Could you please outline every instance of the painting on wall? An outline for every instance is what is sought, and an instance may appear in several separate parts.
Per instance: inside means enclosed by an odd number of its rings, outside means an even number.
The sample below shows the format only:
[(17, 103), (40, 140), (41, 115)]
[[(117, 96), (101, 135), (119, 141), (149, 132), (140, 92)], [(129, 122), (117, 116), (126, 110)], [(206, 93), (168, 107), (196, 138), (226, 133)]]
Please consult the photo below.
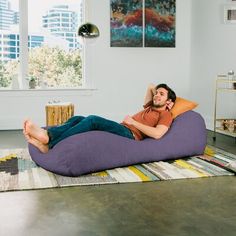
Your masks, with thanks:
[(143, 47), (143, 0), (111, 0), (111, 18), (110, 22), (111, 34), (111, 47)]
[(175, 39), (176, 31), (175, 22), (176, 8), (176, 4), (175, 0), (146, 0), (145, 3), (145, 47), (175, 47)]
[(175, 42), (176, 28), (175, 24), (176, 18), (176, 0), (110, 0), (111, 4), (111, 19), (110, 23), (111, 27), (111, 47), (143, 47), (141, 46), (150, 47), (175, 47)]

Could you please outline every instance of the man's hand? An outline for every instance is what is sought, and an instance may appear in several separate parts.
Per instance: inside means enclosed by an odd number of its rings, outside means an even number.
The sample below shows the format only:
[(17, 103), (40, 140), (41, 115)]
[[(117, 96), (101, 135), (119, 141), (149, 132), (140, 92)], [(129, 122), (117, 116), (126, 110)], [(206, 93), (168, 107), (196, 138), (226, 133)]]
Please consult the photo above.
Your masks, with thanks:
[(148, 84), (150, 85), (148, 86), (146, 94), (144, 100), (144, 105), (153, 100), (153, 97), (156, 93), (156, 85), (152, 84)]
[(128, 125), (132, 125), (140, 131), (146, 135), (155, 139), (159, 139), (160, 138), (168, 131), (168, 127), (164, 125), (158, 125), (155, 127), (148, 126), (134, 120), (131, 116), (127, 115), (124, 119), (123, 122)]
[(154, 96), (156, 93), (156, 85), (152, 84), (149, 84), (148, 89), (152, 94)]
[(168, 101), (167, 104), (167, 109), (170, 110), (171, 110), (174, 105), (174, 102), (170, 101)]
[(127, 117), (126, 115), (123, 121), (125, 123), (131, 125), (133, 125), (135, 121), (131, 116), (127, 115)]

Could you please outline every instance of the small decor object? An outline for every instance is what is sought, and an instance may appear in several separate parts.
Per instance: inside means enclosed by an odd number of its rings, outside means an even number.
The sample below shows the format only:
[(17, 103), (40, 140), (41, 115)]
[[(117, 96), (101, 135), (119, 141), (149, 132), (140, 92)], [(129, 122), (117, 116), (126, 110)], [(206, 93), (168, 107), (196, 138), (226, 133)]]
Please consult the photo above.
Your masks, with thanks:
[(231, 69), (228, 73), (228, 78), (229, 80), (233, 80), (234, 76), (234, 71), (232, 70)]
[(227, 127), (230, 133), (231, 132), (232, 133), (236, 131), (236, 120), (232, 119), (230, 120), (228, 120)]
[(221, 122), (221, 126), (223, 130), (227, 130), (231, 133), (236, 132), (236, 119), (223, 119)]
[(234, 83), (232, 83), (232, 81), (234, 78), (234, 72), (235, 71), (231, 70), (229, 71), (227, 76), (229, 81), (228, 85), (229, 89), (234, 89)]
[(33, 76), (31, 76), (28, 78), (29, 82), (29, 89), (35, 89), (37, 85), (37, 78)]
[(78, 36), (80, 36), (86, 38), (94, 38), (99, 36), (100, 34), (99, 30), (97, 26), (91, 23), (86, 23), (82, 25), (81, 25), (78, 30)]
[(67, 121), (68, 119), (74, 115), (74, 106), (72, 103), (68, 102), (58, 102), (55, 101), (48, 103), (45, 108), (46, 110), (46, 126), (51, 126), (60, 125)]
[(236, 83), (233, 83), (233, 89), (235, 89), (236, 91)]
[(236, 4), (228, 4), (224, 5), (224, 23), (231, 24), (236, 24)]
[(223, 130), (227, 130), (227, 124), (226, 126), (227, 120), (225, 119), (221, 121), (221, 126)]

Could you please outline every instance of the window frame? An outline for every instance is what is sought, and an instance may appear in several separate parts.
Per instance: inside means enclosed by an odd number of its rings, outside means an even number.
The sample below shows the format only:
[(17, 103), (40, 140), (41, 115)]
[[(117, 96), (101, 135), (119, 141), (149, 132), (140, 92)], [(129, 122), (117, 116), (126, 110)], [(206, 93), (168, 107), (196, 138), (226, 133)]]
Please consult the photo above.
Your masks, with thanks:
[[(81, 58), (82, 64), (82, 86), (78, 87), (66, 88), (49, 88), (29, 89), (28, 84), (27, 78), (28, 74), (28, 60), (29, 56), (28, 47), (28, 0), (19, 0), (19, 39), (21, 43), (20, 43), (19, 47), (20, 51), (19, 56), (19, 63), (18, 80), (19, 88), (17, 89), (13, 89), (9, 88), (5, 89), (0, 87), (0, 91), (29, 91), (27, 90), (34, 91), (42, 91), (44, 90), (49, 91), (53, 91), (60, 90), (58, 91), (77, 90), (96, 90), (96, 88), (94, 88), (93, 83), (88, 78), (86, 75), (86, 71), (85, 67), (87, 54), (86, 51), (86, 41), (83, 41), (83, 45), (81, 54), (82, 60)], [(82, 2), (82, 7), (81, 11), (83, 15), (83, 19), (82, 22), (83, 24), (86, 18), (87, 7), (86, 0), (81, 0)]]

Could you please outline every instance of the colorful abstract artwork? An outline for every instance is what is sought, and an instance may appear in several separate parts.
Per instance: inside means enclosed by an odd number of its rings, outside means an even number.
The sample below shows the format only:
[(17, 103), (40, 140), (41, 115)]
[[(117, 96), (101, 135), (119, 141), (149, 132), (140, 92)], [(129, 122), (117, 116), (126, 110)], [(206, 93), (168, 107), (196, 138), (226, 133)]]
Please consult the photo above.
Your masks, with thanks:
[(111, 27), (111, 47), (175, 47), (175, 41), (176, 29), (175, 25), (176, 11), (176, 0), (111, 0), (111, 19), (110, 23)]
[(111, 0), (111, 19), (110, 23), (111, 27), (111, 47), (143, 47), (143, 0)]
[(175, 26), (176, 4), (175, 0), (145, 0), (145, 47), (175, 47), (175, 37), (176, 31)]

